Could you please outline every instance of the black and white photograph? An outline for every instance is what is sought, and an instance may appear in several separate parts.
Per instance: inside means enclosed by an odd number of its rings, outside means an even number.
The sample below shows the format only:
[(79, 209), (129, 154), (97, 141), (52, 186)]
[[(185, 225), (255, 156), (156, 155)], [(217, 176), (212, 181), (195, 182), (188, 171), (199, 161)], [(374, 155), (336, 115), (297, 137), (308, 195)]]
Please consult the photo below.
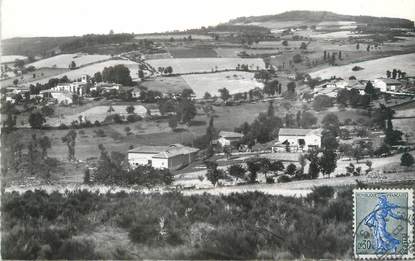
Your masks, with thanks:
[(158, 0), (0, 0), (0, 91), (1, 149), (0, 252), (2, 260), (375, 260), (414, 258), (415, 118), (415, 0), (255, 0)]

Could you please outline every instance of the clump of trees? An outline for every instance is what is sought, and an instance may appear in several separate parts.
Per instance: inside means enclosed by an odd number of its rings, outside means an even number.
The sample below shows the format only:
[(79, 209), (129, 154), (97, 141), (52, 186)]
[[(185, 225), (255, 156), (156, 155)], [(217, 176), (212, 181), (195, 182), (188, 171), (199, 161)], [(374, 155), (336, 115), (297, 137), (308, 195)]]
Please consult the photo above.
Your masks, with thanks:
[[(144, 253), (137, 253), (142, 258), (152, 258), (156, 256), (166, 259), (257, 259), (275, 259), (275, 252), (284, 253), (285, 258), (296, 259), (300, 258), (317, 259), (325, 256), (335, 260), (347, 257), (352, 253), (352, 244), (343, 244), (352, 240), (352, 190), (339, 190), (334, 198), (334, 190), (329, 187), (319, 187), (313, 189), (306, 199), (276, 196), (255, 192), (215, 196), (207, 194), (188, 196), (173, 192), (160, 194), (124, 193), (114, 193), (100, 194), (84, 190), (64, 193), (53, 192), (49, 194), (44, 191), (39, 190), (22, 193), (3, 193), (2, 198), (2, 218), (4, 222), (2, 226), (2, 257), (6, 259), (79, 259), (134, 259), (135, 253), (131, 253), (130, 242), (141, 245), (147, 249)], [(97, 248), (99, 243), (95, 237), (82, 237), (86, 229), (91, 234), (99, 233), (97, 229), (109, 225), (128, 232), (128, 240), (121, 241), (117, 246), (109, 245), (106, 249)], [(170, 248), (175, 247), (176, 251), (165, 251), (160, 257), (160, 248)]]
[(137, 185), (149, 187), (160, 185), (170, 185), (173, 181), (173, 177), (168, 169), (156, 169), (148, 165), (142, 165), (136, 166), (134, 169), (130, 169), (125, 155), (121, 153), (117, 152), (108, 153), (104, 146), (101, 143), (98, 147), (100, 151), (100, 155), (96, 171), (90, 176), (93, 176), (89, 183), (125, 186)]
[(131, 86), (132, 84), (132, 80), (130, 75), (130, 71), (126, 66), (122, 65), (114, 65), (116, 66), (105, 67), (103, 71), (102, 72), (102, 81), (121, 84), (127, 86)]

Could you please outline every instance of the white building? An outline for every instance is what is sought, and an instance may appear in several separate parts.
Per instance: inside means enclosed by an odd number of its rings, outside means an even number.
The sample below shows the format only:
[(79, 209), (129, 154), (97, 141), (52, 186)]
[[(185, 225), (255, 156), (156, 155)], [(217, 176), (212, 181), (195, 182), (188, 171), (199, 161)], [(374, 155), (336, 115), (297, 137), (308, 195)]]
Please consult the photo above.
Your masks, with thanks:
[(291, 152), (302, 151), (306, 151), (315, 148), (321, 147), (321, 143), (322, 131), (321, 129), (308, 129), (286, 128), (280, 128), (278, 136), (278, 140), (272, 148), (272, 152), (283, 152), (287, 150)]
[(61, 83), (54, 87), (49, 90), (52, 92), (68, 92), (74, 94), (76, 94), (82, 97), (85, 94), (86, 90), (86, 83), (82, 82), (74, 82), (72, 83)]
[(222, 147), (229, 146), (230, 146), (238, 142), (242, 139), (244, 135), (240, 133), (225, 131), (220, 131), (218, 140), (217, 140), (219, 144), (221, 144)]
[(120, 90), (121, 84), (109, 83), (95, 83), (95, 85), (89, 89), (91, 90), (89, 91), (106, 92), (110, 92), (112, 90), (118, 91)]
[(378, 78), (373, 81), (373, 84), (376, 89), (377, 88), (382, 92), (393, 91), (397, 91), (402, 85), (402, 84), (399, 80), (388, 78)]
[(128, 161), (131, 167), (135, 167), (141, 165), (149, 165), (155, 168), (162, 169), (169, 169), (174, 170), (185, 166), (189, 164), (195, 160), (197, 152), (200, 150), (195, 148), (185, 146), (180, 144), (173, 144), (168, 146), (141, 146), (134, 149), (128, 151)]

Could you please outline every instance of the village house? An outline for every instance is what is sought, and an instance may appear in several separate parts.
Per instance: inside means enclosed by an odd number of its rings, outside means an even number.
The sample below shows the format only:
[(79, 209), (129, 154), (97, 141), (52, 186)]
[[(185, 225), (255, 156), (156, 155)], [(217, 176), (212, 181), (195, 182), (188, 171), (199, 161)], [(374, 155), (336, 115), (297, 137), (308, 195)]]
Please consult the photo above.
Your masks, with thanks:
[(402, 83), (398, 80), (390, 78), (378, 78), (373, 81), (373, 83), (374, 87), (378, 89), (382, 92), (393, 91), (397, 91), (402, 85)]
[(128, 161), (131, 167), (136, 167), (140, 165), (149, 165), (154, 168), (161, 169), (168, 169), (173, 170), (181, 168), (191, 163), (196, 159), (196, 155), (199, 149), (185, 146), (180, 144), (173, 144), (168, 146), (141, 146), (128, 151)]
[(240, 133), (227, 131), (220, 131), (218, 140), (216, 141), (223, 147), (230, 146), (234, 145), (239, 142), (240, 142), (244, 135)]
[(82, 82), (75, 82), (71, 83), (61, 83), (54, 87), (48, 90), (51, 92), (65, 92), (78, 95), (82, 97), (86, 92), (86, 83)]
[(272, 152), (288, 152), (307, 151), (312, 149), (321, 147), (321, 143), (322, 131), (321, 129), (308, 129), (286, 128), (281, 128), (279, 131), (278, 138), (277, 142), (272, 146)]
[(109, 92), (113, 90), (118, 91), (120, 90), (121, 84), (110, 83), (106, 83), (100, 82), (102, 83), (95, 83), (95, 85), (89, 89), (91, 90), (89, 91), (95, 91), (100, 92), (98, 93), (105, 92), (103, 93)]
[(366, 86), (360, 81), (356, 80), (350, 80), (346, 83), (348, 84), (344, 87), (348, 90), (352, 90), (359, 91), (357, 92), (361, 95), (363, 95), (365, 94), (365, 90)]

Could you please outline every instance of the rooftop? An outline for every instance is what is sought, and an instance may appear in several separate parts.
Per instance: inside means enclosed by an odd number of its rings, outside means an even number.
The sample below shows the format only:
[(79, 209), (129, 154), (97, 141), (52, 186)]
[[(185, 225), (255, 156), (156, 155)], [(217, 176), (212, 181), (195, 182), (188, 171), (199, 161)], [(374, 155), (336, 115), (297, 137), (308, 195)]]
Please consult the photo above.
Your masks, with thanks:
[(280, 128), (279, 132), (279, 136), (305, 136), (313, 134), (317, 135), (321, 135), (321, 129), (308, 129), (290, 128)]
[(228, 138), (242, 138), (244, 135), (240, 133), (227, 131), (220, 131), (219, 136), (219, 137)]
[(401, 85), (401, 82), (398, 80), (390, 78), (380, 78), (376, 79), (382, 81), (388, 85)]
[(200, 149), (185, 146), (181, 144), (171, 144), (173, 145), (165, 146), (146, 146), (144, 145), (133, 149), (128, 151), (128, 153), (137, 153), (152, 154), (156, 154), (152, 157), (157, 158), (170, 158), (179, 155), (184, 155), (197, 152)]

